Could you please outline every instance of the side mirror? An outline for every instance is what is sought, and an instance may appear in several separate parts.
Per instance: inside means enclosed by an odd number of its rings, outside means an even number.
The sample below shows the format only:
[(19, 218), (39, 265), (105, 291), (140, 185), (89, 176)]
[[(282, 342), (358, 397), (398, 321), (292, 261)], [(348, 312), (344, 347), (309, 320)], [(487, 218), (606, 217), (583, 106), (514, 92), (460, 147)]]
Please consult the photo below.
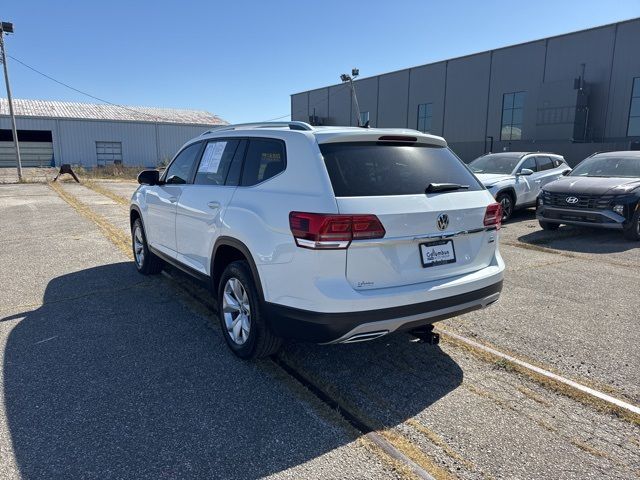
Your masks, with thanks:
[(571, 173), (571, 170), (566, 170), (562, 172), (562, 176), (566, 176), (570, 174), (568, 173)]
[(160, 172), (157, 170), (145, 170), (140, 172), (137, 178), (139, 184), (148, 185), (152, 186), (160, 183), (159, 176), (160, 178)]
[(532, 175), (534, 173), (533, 170), (525, 168), (523, 168), (519, 173), (519, 175), (526, 176)]

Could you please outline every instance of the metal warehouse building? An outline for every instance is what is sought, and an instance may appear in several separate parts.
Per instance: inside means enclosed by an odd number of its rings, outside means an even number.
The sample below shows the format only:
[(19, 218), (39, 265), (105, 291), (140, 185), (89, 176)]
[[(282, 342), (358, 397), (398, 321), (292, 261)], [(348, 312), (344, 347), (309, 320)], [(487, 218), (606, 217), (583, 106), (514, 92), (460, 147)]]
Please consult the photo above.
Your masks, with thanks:
[(356, 113), (348, 84), (340, 84), (291, 95), (291, 116), (293, 120), (302, 120), (324, 125), (356, 125), (356, 114), (378, 127), (407, 127), (444, 136), (456, 152), (467, 162), (488, 151), (552, 151), (565, 155), (572, 165), (596, 151), (637, 148), (640, 137), (640, 18), (622, 22), (383, 74), (354, 82), (360, 110)]
[[(101, 104), (17, 99), (13, 101), (23, 166), (47, 166), (65, 163), (90, 167), (113, 164), (136, 166), (156, 166), (159, 162), (172, 157), (183, 143), (209, 128), (227, 124), (224, 120), (205, 111), (141, 107), (129, 107)], [(16, 166), (16, 160), (7, 99), (0, 99), (0, 166)]]

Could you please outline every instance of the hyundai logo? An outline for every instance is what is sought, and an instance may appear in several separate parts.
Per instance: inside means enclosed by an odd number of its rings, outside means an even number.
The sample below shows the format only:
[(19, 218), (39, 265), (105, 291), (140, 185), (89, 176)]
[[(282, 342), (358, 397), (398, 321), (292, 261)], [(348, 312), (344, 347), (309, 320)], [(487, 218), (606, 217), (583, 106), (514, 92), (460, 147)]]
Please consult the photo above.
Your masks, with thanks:
[(573, 204), (574, 204), (578, 203), (579, 199), (576, 197), (572, 196), (565, 198), (566, 203)]
[(438, 216), (437, 221), (436, 223), (439, 230), (444, 230), (448, 227), (449, 223), (449, 218), (447, 214), (443, 213)]

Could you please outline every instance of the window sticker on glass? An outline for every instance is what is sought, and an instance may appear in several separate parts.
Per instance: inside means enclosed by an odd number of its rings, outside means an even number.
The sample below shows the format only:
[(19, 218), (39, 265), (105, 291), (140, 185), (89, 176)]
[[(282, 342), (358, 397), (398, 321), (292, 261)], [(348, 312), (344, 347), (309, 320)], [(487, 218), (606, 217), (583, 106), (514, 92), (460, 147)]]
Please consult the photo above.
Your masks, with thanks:
[(217, 173), (219, 168), (222, 156), (228, 142), (211, 142), (208, 143), (204, 152), (202, 158), (198, 171), (200, 173)]
[(278, 152), (262, 152), (261, 157), (261, 161), (266, 162), (281, 161), (281, 154)]

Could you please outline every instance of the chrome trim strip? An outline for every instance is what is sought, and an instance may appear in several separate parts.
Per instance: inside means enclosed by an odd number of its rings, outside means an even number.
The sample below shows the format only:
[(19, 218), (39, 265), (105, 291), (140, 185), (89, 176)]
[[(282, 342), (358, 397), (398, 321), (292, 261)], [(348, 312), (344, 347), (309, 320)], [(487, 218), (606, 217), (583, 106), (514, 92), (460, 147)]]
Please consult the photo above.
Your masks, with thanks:
[(344, 335), (337, 339), (323, 344), (347, 343), (350, 338), (364, 334), (379, 332), (386, 330), (390, 333), (400, 328), (405, 324), (418, 320), (425, 320), (458, 311), (476, 307), (484, 308), (499, 299), (500, 291), (486, 297), (473, 301), (437, 310), (409, 316), (392, 319), (366, 323), (357, 326)]
[(366, 333), (357, 334), (350, 337), (341, 342), (346, 344), (349, 343), (355, 343), (373, 340), (381, 337), (388, 334), (389, 332), (388, 330), (379, 331)]
[(318, 242), (306, 239), (296, 238), (296, 242), (298, 246), (313, 249), (344, 249), (349, 245), (349, 241), (322, 241)]
[(410, 237), (384, 237), (380, 239), (366, 240), (352, 240), (350, 247), (360, 247), (375, 246), (392, 243), (396, 244), (420, 242), (422, 241), (446, 239), (490, 231), (497, 229), (493, 226), (491, 227), (484, 227), (475, 229), (436, 233)]
[(554, 219), (541, 216), (537, 214), (537, 220), (549, 223), (569, 225), (608, 229), (617, 230), (621, 230), (624, 228), (622, 223), (596, 223), (576, 221), (570, 220)]
[[(558, 213), (567, 213), (580, 215), (581, 214), (588, 214), (597, 215), (608, 218), (613, 221), (620, 223), (626, 221), (625, 217), (614, 212), (610, 210), (588, 209), (576, 209), (566, 208), (554, 206), (548, 206), (544, 203), (543, 209)], [(590, 225), (590, 223), (586, 222), (586, 223)], [(546, 218), (543, 219), (547, 220)]]

